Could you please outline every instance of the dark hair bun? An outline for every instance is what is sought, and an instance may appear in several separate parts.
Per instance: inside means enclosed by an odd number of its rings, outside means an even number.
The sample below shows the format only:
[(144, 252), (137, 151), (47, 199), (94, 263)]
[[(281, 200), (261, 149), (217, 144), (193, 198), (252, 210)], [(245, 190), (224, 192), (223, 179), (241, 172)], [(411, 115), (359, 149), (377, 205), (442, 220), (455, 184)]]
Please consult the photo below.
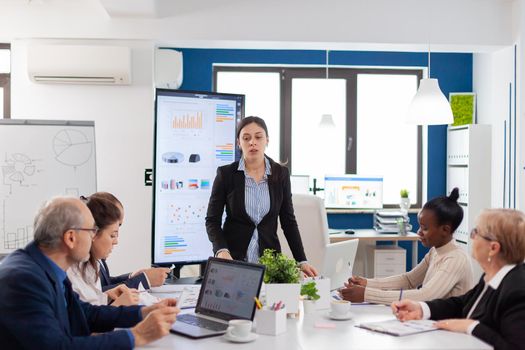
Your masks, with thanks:
[(457, 202), (459, 197), (459, 190), (456, 186), (451, 192), (449, 196), (447, 197), (451, 200), (455, 202)]

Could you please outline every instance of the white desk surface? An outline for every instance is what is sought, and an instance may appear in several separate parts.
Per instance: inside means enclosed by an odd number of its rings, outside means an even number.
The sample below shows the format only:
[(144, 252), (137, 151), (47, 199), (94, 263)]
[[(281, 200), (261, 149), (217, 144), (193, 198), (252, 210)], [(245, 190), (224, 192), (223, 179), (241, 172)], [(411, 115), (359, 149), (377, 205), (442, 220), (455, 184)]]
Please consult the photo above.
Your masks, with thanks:
[(419, 237), (417, 234), (410, 232), (405, 235), (400, 235), (396, 233), (380, 233), (373, 229), (353, 229), (354, 234), (347, 234), (343, 232), (339, 233), (330, 234), (330, 240), (332, 243), (352, 239), (368, 240), (381, 241), (381, 240), (388, 241), (418, 241)]
[[(305, 350), (338, 349), (366, 350), (395, 349), (442, 350), (450, 349), (461, 350), (478, 350), (493, 349), (489, 345), (472, 336), (440, 330), (408, 336), (398, 337), (382, 334), (355, 327), (355, 323), (379, 321), (393, 318), (389, 307), (380, 305), (352, 305), (353, 320), (344, 321), (332, 321), (326, 315), (328, 311), (321, 311), (294, 319), (287, 319), (287, 332), (276, 336), (259, 335), (253, 343), (238, 344), (230, 343), (221, 336), (195, 340), (178, 335), (170, 334), (157, 341), (139, 349), (210, 350), (252, 349), (269, 350)], [(335, 329), (324, 329), (314, 328), (315, 322), (329, 323), (337, 325)], [(190, 310), (182, 310), (186, 313)]]
[(409, 232), (405, 235), (400, 235), (396, 233), (380, 233), (373, 229), (354, 229), (355, 234), (347, 234), (343, 232), (340, 233), (330, 234), (329, 238), (331, 243), (339, 242), (354, 239), (358, 239), (365, 244), (374, 244), (378, 241), (393, 241), (396, 246), (399, 241), (410, 241), (412, 244), (412, 264), (411, 268), (414, 268), (418, 262), (418, 248), (419, 236), (413, 232)]

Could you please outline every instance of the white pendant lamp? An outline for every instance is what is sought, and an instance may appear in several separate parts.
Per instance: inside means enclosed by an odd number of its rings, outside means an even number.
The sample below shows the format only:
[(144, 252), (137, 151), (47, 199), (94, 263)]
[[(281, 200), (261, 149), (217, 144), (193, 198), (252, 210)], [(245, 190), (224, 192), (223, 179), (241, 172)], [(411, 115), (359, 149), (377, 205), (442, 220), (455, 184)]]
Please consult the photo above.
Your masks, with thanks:
[(324, 114), (321, 116), (321, 120), (319, 124), (319, 127), (324, 128), (335, 128), (335, 124), (333, 118), (331, 114)]
[[(336, 127), (333, 119), (332, 114), (322, 114), (321, 119), (319, 123), (319, 127), (324, 129), (328, 129), (335, 128)], [(326, 79), (329, 79), (329, 50), (326, 50), (326, 67), (325, 65), (326, 73)]]
[[(437, 79), (427, 78), (420, 81), (419, 89), (413, 98), (409, 106), (406, 119), (407, 123), (421, 125), (432, 125), (453, 124), (453, 114), (449, 102), (442, 92)], [(430, 78), (430, 49), (429, 47), (428, 58), (428, 75)]]

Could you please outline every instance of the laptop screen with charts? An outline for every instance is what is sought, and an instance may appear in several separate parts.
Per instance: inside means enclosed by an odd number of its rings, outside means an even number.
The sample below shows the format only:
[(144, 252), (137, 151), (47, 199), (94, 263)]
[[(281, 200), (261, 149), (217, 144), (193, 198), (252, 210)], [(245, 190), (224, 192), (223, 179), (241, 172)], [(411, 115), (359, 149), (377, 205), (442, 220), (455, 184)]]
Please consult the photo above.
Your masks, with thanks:
[(216, 258), (209, 258), (196, 306), (195, 312), (186, 314), (179, 314), (176, 321), (172, 326), (171, 331), (194, 338), (208, 337), (225, 333), (229, 319), (242, 319), (253, 320), (256, 308), (254, 298), (259, 296), (265, 269), (263, 265)]
[(334, 290), (343, 286), (346, 281), (351, 277), (359, 241), (358, 239), (352, 239), (346, 241), (334, 243), (327, 245), (324, 260), (322, 275), (330, 278), (330, 289)]

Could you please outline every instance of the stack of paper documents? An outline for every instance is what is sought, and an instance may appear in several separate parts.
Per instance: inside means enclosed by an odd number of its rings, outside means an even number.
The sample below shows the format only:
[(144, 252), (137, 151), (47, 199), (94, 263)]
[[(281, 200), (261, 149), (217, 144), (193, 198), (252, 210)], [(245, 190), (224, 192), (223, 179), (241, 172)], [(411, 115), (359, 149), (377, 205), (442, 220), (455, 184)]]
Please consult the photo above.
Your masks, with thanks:
[(404, 233), (409, 232), (412, 228), (409, 222), (409, 218), (407, 213), (403, 211), (397, 210), (377, 210), (374, 215), (374, 229), (381, 233)]

